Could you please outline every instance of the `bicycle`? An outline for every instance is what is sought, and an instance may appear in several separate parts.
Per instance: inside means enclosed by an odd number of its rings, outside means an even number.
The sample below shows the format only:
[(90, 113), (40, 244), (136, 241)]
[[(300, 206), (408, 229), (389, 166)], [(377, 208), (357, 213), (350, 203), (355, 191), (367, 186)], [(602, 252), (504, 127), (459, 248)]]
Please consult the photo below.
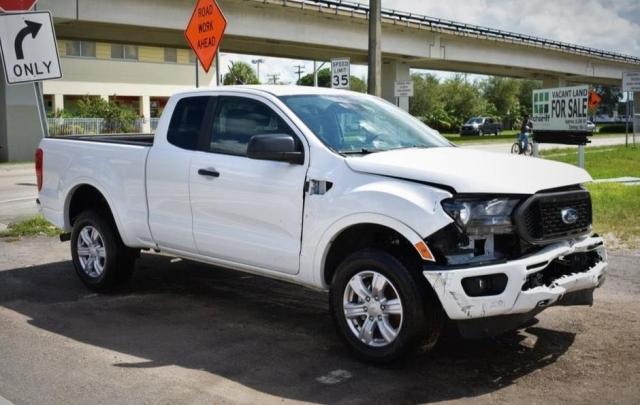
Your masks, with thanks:
[(522, 154), (527, 156), (531, 156), (533, 153), (532, 144), (531, 142), (527, 142), (527, 146), (523, 153), (522, 151), (524, 146), (524, 141), (517, 140), (512, 146), (511, 149), (511, 153), (514, 154)]

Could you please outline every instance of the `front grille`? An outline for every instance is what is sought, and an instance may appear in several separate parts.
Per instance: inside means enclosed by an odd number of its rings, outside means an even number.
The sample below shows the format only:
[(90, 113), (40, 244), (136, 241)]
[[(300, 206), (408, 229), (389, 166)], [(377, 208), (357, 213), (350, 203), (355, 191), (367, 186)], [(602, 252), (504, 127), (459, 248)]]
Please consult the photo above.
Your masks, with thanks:
[[(514, 219), (520, 236), (528, 242), (536, 244), (563, 239), (587, 233), (591, 230), (592, 216), (591, 200), (589, 192), (583, 189), (568, 191), (544, 193), (537, 194), (529, 198), (518, 208)], [(578, 219), (572, 223), (565, 223), (561, 212), (566, 209), (574, 209)]]

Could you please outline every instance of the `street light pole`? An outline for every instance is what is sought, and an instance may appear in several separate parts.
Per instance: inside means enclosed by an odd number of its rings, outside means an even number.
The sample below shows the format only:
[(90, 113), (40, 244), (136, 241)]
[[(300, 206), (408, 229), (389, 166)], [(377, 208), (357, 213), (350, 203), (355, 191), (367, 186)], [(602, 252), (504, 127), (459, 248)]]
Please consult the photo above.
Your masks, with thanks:
[(261, 58), (257, 59), (255, 59), (250, 62), (253, 62), (251, 63), (256, 65), (257, 72), (258, 82), (260, 82), (260, 64), (265, 62), (265, 60)]
[(381, 0), (369, 0), (369, 33), (368, 56), (368, 93), (380, 97), (381, 95), (381, 37)]

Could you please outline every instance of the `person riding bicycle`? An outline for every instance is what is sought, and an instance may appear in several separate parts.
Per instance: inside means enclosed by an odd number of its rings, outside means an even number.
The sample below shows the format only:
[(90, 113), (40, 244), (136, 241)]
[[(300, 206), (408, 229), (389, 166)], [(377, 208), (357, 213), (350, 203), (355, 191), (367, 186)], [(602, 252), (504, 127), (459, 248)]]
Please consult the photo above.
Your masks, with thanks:
[(521, 128), (518, 138), (518, 143), (520, 147), (519, 154), (524, 154), (527, 149), (529, 141), (529, 135), (533, 129), (533, 125), (527, 113), (523, 117)]

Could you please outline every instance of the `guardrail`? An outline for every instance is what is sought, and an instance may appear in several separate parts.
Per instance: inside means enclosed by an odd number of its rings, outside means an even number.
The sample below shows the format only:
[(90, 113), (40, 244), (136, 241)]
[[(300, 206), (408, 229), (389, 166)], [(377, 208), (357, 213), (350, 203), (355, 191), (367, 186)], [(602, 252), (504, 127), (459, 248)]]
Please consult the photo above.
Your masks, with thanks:
[[(390, 9), (382, 8), (380, 17), (404, 23), (412, 23), (429, 27), (434, 30), (450, 32), (454, 34), (467, 35), (517, 42), (554, 49), (630, 63), (640, 64), (640, 58), (633, 56), (549, 39), (465, 23)], [(292, 5), (299, 4), (302, 9), (305, 4), (318, 6), (329, 9), (345, 11), (354, 14), (368, 16), (369, 10), (368, 5), (350, 1), (336, 0), (284, 0), (284, 5)]]
[[(122, 133), (136, 133), (143, 132), (144, 128), (144, 119), (140, 118), (127, 122), (116, 122), (102, 118), (48, 118), (47, 121), (49, 136), (82, 135)], [(152, 118), (149, 123), (153, 132), (157, 126), (158, 118)]]

